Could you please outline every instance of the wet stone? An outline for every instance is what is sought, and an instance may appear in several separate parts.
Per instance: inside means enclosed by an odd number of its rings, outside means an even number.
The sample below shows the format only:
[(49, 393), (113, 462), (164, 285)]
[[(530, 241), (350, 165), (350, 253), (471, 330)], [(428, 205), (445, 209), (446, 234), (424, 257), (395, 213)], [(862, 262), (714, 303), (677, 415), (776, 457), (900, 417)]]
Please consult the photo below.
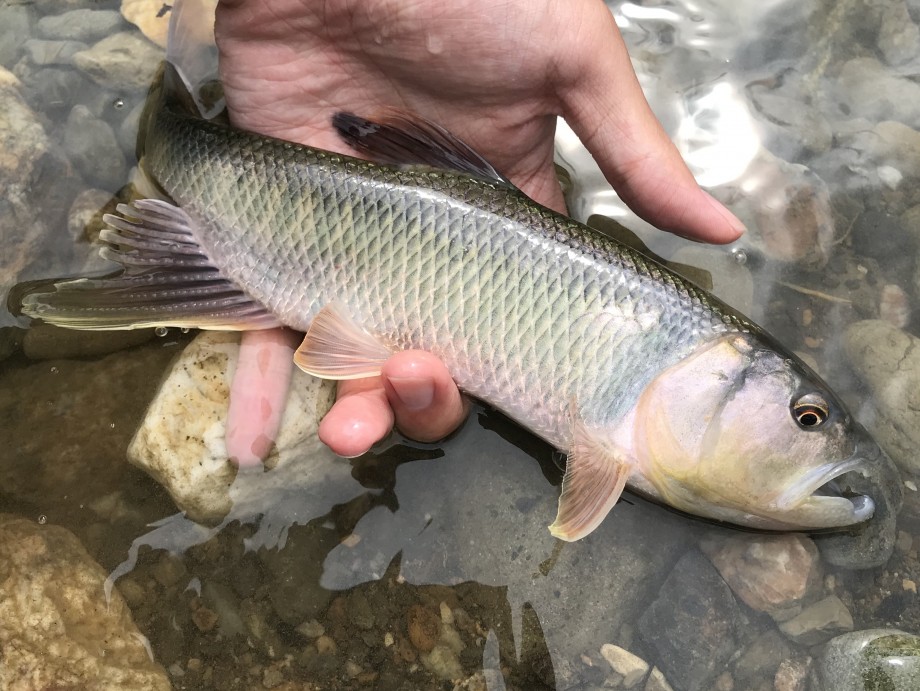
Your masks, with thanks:
[(367, 597), (362, 589), (352, 592), (348, 599), (348, 615), (352, 623), (360, 629), (365, 630), (369, 630), (374, 627), (375, 623), (374, 614)]
[(140, 691), (166, 691), (172, 687), (162, 668), (148, 657), (144, 639), (132, 620), (130, 611), (116, 588), (107, 602), (104, 589), (106, 573), (90, 556), (72, 533), (59, 526), (43, 525), (10, 515), (0, 515), (0, 599), (0, 687), (7, 689), (136, 689)]
[(64, 145), (67, 155), (85, 179), (106, 189), (115, 190), (124, 184), (127, 174), (126, 162), (114, 131), (106, 122), (94, 116), (86, 106), (76, 105), (71, 111), (64, 129)]
[(0, 8), (0, 67), (11, 68), (19, 57), (22, 44), (32, 35), (31, 27), (35, 19), (35, 13), (32, 7), (24, 3), (1, 3)]
[(771, 628), (759, 636), (748, 646), (741, 653), (734, 665), (734, 677), (744, 689), (754, 685), (756, 680), (770, 679), (774, 678), (783, 661), (790, 657), (792, 653), (792, 647), (778, 630)]
[(70, 65), (75, 54), (88, 48), (87, 44), (79, 41), (69, 40), (65, 41), (34, 39), (29, 39), (23, 45), (24, 53), (32, 64), (38, 67), (44, 67), (56, 65)]
[(600, 650), (602, 657), (608, 662), (615, 673), (622, 677), (621, 685), (625, 688), (630, 689), (637, 685), (647, 675), (649, 668), (648, 663), (634, 654), (618, 646), (611, 644), (604, 644)]
[(809, 646), (820, 644), (844, 632), (853, 631), (853, 621), (852, 616), (844, 603), (836, 596), (830, 596), (812, 605), (790, 620), (780, 624), (780, 630), (788, 637), (800, 645)]
[(807, 691), (807, 685), (813, 662), (812, 658), (808, 657), (784, 660), (777, 671), (774, 680), (774, 687), (775, 691)]
[(430, 652), (438, 642), (441, 632), (441, 621), (438, 615), (425, 606), (416, 604), (409, 608), (407, 615), (407, 628), (409, 639), (415, 648), (422, 652)]
[(132, 32), (121, 32), (103, 39), (86, 50), (76, 53), (73, 57), (73, 63), (83, 72), (97, 83), (115, 91), (145, 90), (150, 84), (163, 57), (163, 51), (140, 36)]
[(749, 535), (731, 535), (720, 532), (712, 534), (701, 542), (701, 548), (737, 596), (753, 609), (767, 613), (779, 620), (787, 619), (799, 612), (803, 602), (813, 601), (821, 588), (821, 572), (818, 551), (811, 539), (801, 534), (791, 534), (779, 536)]
[(35, 28), (37, 33), (45, 39), (67, 39), (72, 41), (91, 42), (102, 38), (113, 33), (124, 24), (118, 11), (109, 10), (75, 9), (56, 15), (48, 15), (38, 20)]
[(674, 568), (661, 588), (657, 598), (639, 618), (639, 632), (644, 642), (655, 654), (653, 659), (664, 671), (668, 678), (682, 679), (682, 687), (690, 691), (710, 689), (714, 679), (725, 667), (729, 659), (740, 648), (744, 618), (730, 590), (713, 566), (698, 552), (692, 551), (684, 555)]
[(817, 664), (818, 672), (825, 691), (916, 691), (920, 686), (920, 636), (893, 629), (875, 629), (855, 632), (836, 637), (827, 644)]

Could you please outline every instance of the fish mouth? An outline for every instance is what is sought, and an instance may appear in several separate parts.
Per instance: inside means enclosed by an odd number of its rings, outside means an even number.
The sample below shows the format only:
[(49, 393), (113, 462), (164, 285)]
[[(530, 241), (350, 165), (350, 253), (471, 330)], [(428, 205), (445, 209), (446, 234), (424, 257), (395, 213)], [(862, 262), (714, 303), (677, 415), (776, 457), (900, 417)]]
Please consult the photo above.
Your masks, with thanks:
[(850, 490), (845, 476), (851, 473), (866, 475), (866, 459), (852, 456), (843, 461), (818, 467), (806, 475), (776, 499), (775, 506), (781, 512), (787, 514), (799, 514), (804, 526), (816, 528), (841, 527), (861, 523), (870, 519), (875, 513), (875, 503), (871, 497)]

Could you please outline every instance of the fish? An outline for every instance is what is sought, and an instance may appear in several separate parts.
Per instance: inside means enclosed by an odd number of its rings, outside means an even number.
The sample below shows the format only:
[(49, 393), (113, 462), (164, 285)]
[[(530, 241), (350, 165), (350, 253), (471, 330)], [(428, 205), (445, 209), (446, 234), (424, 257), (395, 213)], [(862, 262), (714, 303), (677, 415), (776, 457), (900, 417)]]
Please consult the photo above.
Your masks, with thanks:
[(147, 99), (137, 146), (147, 173), (169, 200), (147, 199), (119, 205), (100, 235), (102, 255), (122, 266), (117, 275), (62, 280), (26, 293), (20, 306), (25, 315), (67, 328), (95, 330), (165, 327), (244, 330), (286, 327), (306, 334), (293, 359), (305, 372), (339, 381), (377, 375), (386, 359), (402, 349), (423, 349), (442, 359), (461, 390), (499, 410), (568, 456), (552, 535), (569, 542), (587, 536), (602, 522), (626, 488), (695, 516), (747, 528), (781, 531), (839, 529), (869, 521), (876, 508), (871, 496), (845, 491), (847, 473), (867, 474), (878, 460), (878, 447), (819, 376), (750, 319), (660, 263), (527, 197), (478, 153), (436, 123), (396, 110), (371, 119), (343, 111), (332, 115), (333, 126), (363, 159), (243, 131), (196, 114), (181, 75), (166, 61)]

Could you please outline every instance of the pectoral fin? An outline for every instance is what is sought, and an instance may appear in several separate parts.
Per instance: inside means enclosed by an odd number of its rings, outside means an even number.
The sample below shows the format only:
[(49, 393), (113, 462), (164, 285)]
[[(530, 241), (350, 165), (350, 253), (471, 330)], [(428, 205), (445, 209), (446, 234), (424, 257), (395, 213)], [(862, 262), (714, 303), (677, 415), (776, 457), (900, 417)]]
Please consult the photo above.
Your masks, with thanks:
[(384, 362), (391, 356), (391, 351), (353, 319), (344, 305), (332, 303), (322, 309), (313, 320), (301, 345), (295, 353), (294, 362), (304, 371), (319, 378), (337, 380), (355, 379), (379, 375)]
[(631, 469), (631, 463), (611, 443), (589, 430), (578, 420), (575, 425), (574, 443), (568, 457), (556, 519), (549, 529), (553, 536), (566, 541), (575, 541), (587, 535), (597, 527), (620, 497)]

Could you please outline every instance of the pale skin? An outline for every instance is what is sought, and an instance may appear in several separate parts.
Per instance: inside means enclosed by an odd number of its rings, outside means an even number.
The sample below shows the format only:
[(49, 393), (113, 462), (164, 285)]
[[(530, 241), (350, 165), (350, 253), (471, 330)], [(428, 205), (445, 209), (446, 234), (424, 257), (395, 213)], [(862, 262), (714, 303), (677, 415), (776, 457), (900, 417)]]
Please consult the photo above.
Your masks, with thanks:
[[(739, 220), (699, 187), (645, 101), (613, 17), (600, 0), (237, 0), (219, 0), (216, 28), (222, 78), (231, 119), (240, 128), (356, 156), (330, 127), (331, 114), (344, 109), (367, 117), (388, 106), (419, 114), (449, 129), (480, 153), (530, 197), (562, 212), (565, 203), (553, 169), (553, 137), (557, 115), (565, 118), (597, 160), (607, 179), (635, 212), (658, 227), (703, 242), (728, 243), (744, 232)], [(334, 452), (346, 456), (362, 454), (397, 426), (407, 436), (423, 441), (440, 440), (460, 425), (468, 407), (441, 361), (426, 352), (408, 351), (393, 355), (376, 378), (340, 383), (337, 401), (320, 425), (319, 436)], [(280, 377), (268, 376), (252, 384), (238, 396), (284, 402)], [(286, 340), (279, 334), (244, 335), (244, 345)], [(242, 436), (260, 440), (274, 436), (256, 428)]]

